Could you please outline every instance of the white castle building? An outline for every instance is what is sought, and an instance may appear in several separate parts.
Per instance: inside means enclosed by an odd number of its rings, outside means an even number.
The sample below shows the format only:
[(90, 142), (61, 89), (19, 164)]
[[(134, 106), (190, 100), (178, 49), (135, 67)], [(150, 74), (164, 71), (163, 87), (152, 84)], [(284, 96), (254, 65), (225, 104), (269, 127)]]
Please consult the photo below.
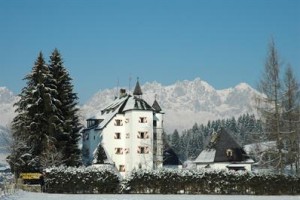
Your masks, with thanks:
[(95, 161), (96, 153), (99, 148), (103, 148), (106, 154), (107, 158), (106, 162), (113, 163), (123, 177), (130, 173), (134, 169), (154, 169), (162, 167), (163, 161), (163, 125), (164, 115), (156, 99), (151, 107), (143, 98), (142, 100), (142, 92), (138, 80), (132, 95), (127, 94), (125, 89), (121, 89), (119, 97), (99, 112), (99, 114), (87, 120), (87, 127), (83, 131), (83, 159), (87, 165), (92, 165)]

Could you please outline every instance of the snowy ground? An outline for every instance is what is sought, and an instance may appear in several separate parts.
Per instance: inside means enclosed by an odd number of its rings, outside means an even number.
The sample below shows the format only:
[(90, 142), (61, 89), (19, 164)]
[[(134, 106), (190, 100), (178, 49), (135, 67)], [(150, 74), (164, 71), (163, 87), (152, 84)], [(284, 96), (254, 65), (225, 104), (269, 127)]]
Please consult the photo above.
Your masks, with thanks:
[(224, 195), (124, 195), (126, 194), (118, 195), (80, 195), (58, 194), (36, 193), (26, 192), (20, 191), (13, 195), (0, 197), (1, 200), (61, 200), (59, 199), (66, 200), (123, 200), (154, 200), (152, 199), (159, 200), (300, 200), (300, 196), (256, 196)]

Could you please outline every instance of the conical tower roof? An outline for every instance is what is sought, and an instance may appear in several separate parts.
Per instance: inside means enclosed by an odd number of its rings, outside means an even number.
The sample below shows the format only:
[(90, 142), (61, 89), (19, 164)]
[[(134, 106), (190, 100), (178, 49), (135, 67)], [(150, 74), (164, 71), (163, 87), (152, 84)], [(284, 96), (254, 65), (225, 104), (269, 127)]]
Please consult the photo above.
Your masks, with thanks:
[(143, 94), (139, 83), (139, 81), (137, 78), (137, 82), (134, 90), (133, 95), (139, 96)]
[(155, 111), (157, 112), (161, 112), (162, 110), (156, 99), (155, 100), (152, 106)]

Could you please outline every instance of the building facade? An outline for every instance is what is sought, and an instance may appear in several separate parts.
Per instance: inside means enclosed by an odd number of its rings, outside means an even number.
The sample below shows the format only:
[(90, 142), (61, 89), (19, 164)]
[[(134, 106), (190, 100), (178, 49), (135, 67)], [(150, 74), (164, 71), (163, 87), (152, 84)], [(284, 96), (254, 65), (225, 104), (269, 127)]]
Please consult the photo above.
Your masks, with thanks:
[(83, 131), (83, 160), (86, 165), (90, 165), (97, 163), (96, 154), (98, 148), (103, 148), (106, 154), (107, 158), (106, 162), (114, 165), (123, 177), (127, 175), (134, 169), (154, 169), (162, 167), (163, 161), (163, 125), (164, 115), (156, 99), (151, 107), (142, 97), (142, 93), (138, 80), (132, 96), (127, 94), (125, 90), (121, 88), (119, 97), (117, 98), (110, 104), (100, 111), (98, 115), (87, 120), (87, 127)]
[(220, 128), (222, 129), (218, 131), (213, 133), (212, 134), (210, 141), (206, 148), (203, 150), (195, 160), (194, 163), (197, 169), (205, 168), (207, 169), (230, 170), (243, 170), (252, 171), (252, 165), (254, 162), (247, 154), (244, 150), (232, 137), (224, 128)]

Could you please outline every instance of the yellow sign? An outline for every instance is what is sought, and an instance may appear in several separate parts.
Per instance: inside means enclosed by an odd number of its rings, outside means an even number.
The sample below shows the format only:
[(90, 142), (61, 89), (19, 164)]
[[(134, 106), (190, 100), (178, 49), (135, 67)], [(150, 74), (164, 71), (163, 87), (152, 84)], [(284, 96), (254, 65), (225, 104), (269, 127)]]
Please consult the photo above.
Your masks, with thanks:
[(20, 173), (20, 178), (21, 178), (25, 180), (35, 179), (39, 179), (41, 175), (41, 173)]

